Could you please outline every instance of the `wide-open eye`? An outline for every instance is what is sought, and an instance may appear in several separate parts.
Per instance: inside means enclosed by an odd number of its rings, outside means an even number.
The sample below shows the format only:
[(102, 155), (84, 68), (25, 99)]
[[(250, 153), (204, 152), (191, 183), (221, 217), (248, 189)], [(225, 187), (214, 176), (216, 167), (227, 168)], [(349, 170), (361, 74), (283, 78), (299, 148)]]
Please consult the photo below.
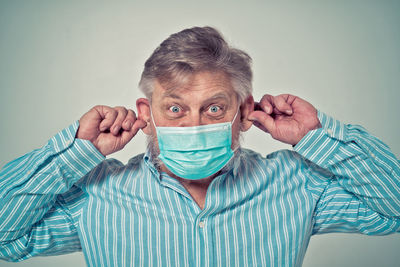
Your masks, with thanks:
[(182, 109), (178, 106), (174, 105), (170, 107), (169, 106), (169, 111), (171, 111), (173, 113), (179, 113), (181, 110)]
[(216, 112), (220, 111), (220, 107), (215, 105), (211, 106), (210, 105), (209, 111), (212, 113), (218, 113)]
[(212, 117), (214, 118), (222, 116), (224, 112), (223, 113), (223, 108), (221, 106), (217, 105), (210, 105), (206, 110), (207, 115)]
[(184, 110), (180, 105), (174, 104), (172, 104), (168, 106), (168, 109), (166, 115), (171, 118), (173, 119), (182, 117), (184, 114)]

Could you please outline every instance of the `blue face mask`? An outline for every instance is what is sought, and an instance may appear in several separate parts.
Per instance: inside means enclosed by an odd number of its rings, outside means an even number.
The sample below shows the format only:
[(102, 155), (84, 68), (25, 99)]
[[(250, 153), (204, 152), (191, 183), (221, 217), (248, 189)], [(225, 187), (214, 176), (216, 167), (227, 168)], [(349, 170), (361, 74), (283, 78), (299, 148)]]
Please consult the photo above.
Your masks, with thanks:
[(192, 180), (202, 179), (214, 174), (223, 168), (229, 161), (233, 157), (234, 153), (231, 148), (232, 138), (232, 124), (238, 114), (238, 110), (232, 122), (212, 124), (190, 127), (157, 127), (153, 121), (156, 129), (159, 148), (160, 152), (159, 157), (165, 165), (171, 172), (179, 177)]

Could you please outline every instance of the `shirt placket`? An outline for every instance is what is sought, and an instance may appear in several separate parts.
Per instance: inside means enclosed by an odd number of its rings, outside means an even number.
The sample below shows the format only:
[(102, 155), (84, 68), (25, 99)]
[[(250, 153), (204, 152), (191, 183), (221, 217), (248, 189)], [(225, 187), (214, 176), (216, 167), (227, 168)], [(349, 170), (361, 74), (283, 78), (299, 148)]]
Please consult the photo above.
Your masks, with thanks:
[(196, 266), (200, 267), (205, 266), (217, 266), (216, 257), (219, 255), (215, 255), (215, 249), (216, 243), (214, 242), (219, 242), (219, 240), (215, 240), (215, 227), (214, 214), (216, 213), (220, 203), (217, 203), (215, 196), (217, 188), (214, 183), (218, 180), (226, 178), (224, 174), (223, 176), (216, 177), (214, 181), (210, 185), (208, 189), (206, 197), (205, 206), (203, 210), (202, 210), (196, 205), (198, 212), (194, 224), (194, 232), (196, 235), (194, 247), (194, 252), (196, 256)]
[[(161, 185), (168, 187), (182, 195), (188, 199), (188, 203), (191, 207), (193, 221), (192, 230), (194, 234), (192, 242), (192, 254), (190, 263), (188, 264), (200, 267), (209, 266), (215, 266), (216, 264), (214, 258), (214, 250), (213, 227), (212, 212), (213, 208), (216, 203), (213, 203), (213, 196), (212, 182), (210, 185), (206, 198), (206, 204), (204, 209), (202, 211), (200, 208), (183, 186), (178, 181), (165, 174), (161, 174)], [(219, 179), (223, 177), (218, 177), (215, 179)]]
[(212, 217), (204, 214), (204, 209), (196, 218), (193, 228), (194, 226), (193, 232), (195, 233), (194, 248), (194, 253), (196, 256), (195, 261), (195, 266), (201, 267), (204, 266), (215, 266), (214, 261), (214, 257), (213, 252), (214, 254), (213, 231), (213, 224)]

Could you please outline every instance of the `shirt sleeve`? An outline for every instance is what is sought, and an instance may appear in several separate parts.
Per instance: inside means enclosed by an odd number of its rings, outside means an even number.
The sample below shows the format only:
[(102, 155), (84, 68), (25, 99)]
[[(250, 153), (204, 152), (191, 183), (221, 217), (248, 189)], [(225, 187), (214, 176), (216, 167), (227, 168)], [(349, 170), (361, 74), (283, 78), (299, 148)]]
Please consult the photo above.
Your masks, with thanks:
[(55, 135), (46, 145), (23, 156), (5, 165), (0, 172), (0, 259), (12, 261), (19, 261), (35, 255), (56, 255), (76, 251), (81, 249), (77, 231), (73, 216), (77, 216), (77, 202), (81, 201), (83, 193), (73, 184), (104, 160), (104, 156), (89, 141), (74, 138), (79, 125), (78, 120), (72, 125)]
[[(293, 148), (311, 162), (328, 171), (331, 175), (317, 203), (314, 218), (314, 226), (313, 233), (344, 232), (358, 232), (371, 235), (382, 235), (400, 231), (400, 164), (387, 145), (375, 137), (371, 135), (361, 126), (344, 124), (318, 111), (318, 116), (322, 127), (310, 132)], [(317, 171), (309, 175), (318, 175)]]

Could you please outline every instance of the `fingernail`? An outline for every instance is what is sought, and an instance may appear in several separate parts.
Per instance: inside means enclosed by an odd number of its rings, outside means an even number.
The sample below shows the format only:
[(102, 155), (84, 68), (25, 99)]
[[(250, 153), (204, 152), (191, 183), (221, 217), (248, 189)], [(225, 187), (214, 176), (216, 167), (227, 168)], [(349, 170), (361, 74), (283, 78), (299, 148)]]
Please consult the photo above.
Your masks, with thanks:
[(268, 106), (264, 106), (264, 110), (268, 113), (271, 113), (270, 107)]
[(256, 121), (256, 118), (251, 116), (250, 115), (247, 119), (251, 121)]
[(131, 128), (132, 126), (132, 122), (128, 121), (125, 123), (127, 128)]
[(114, 126), (113, 131), (116, 133), (118, 133), (120, 129), (120, 126)]
[(290, 115), (294, 112), (291, 110), (286, 110), (286, 113)]
[(107, 129), (107, 126), (101, 126), (99, 130), (103, 132), (104, 131)]

